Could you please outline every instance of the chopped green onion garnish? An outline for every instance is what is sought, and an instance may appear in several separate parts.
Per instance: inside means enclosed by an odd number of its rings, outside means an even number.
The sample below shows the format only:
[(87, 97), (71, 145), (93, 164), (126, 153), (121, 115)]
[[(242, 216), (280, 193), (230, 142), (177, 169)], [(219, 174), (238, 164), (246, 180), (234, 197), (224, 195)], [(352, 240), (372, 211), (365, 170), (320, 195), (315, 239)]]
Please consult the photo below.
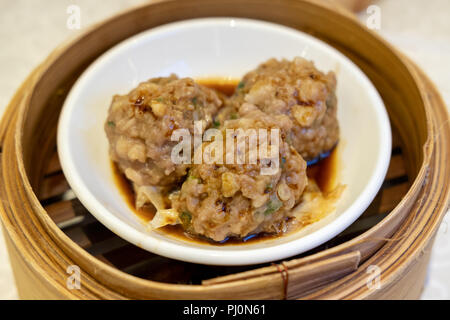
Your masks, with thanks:
[(281, 160), (281, 168), (284, 168), (284, 166), (286, 162), (286, 158), (284, 157), (282, 157)]
[(190, 179), (195, 180), (200, 179), (192, 175), (189, 175), (188, 178), (188, 180), (192, 180)]
[(191, 213), (187, 211), (183, 211), (179, 216), (179, 218), (181, 222), (184, 227), (188, 227), (191, 223), (192, 217)]
[(283, 203), (276, 197), (274, 197), (274, 198), (268, 201), (264, 213), (266, 215), (271, 214), (277, 211), (282, 207)]

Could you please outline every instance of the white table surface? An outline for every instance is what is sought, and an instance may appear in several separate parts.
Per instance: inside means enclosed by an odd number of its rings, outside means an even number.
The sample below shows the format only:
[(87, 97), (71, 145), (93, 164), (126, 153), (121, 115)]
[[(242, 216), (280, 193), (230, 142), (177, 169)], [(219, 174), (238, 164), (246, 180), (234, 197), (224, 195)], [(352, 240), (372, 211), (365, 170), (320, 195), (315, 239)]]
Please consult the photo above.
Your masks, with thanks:
[[(60, 43), (74, 36), (90, 25), (112, 15), (120, 10), (144, 3), (144, 0), (111, 0), (103, 2), (88, 0), (0, 0), (0, 116), (15, 91), (30, 72), (40, 62)], [(437, 85), (447, 104), (450, 105), (450, 0), (381, 0), (375, 3), (381, 10), (381, 28), (378, 32), (419, 64)], [(450, 232), (448, 228), (449, 219), (447, 214), (439, 230), (433, 251), (425, 288), (422, 299), (450, 299), (450, 272), (446, 271), (450, 268)], [(0, 228), (0, 299), (17, 299), (17, 294), (2, 234)], [(81, 10), (81, 30), (71, 30), (67, 28), (66, 22), (69, 15), (66, 11), (69, 5), (78, 5)], [(363, 12), (359, 17), (364, 23), (367, 19), (367, 15)]]

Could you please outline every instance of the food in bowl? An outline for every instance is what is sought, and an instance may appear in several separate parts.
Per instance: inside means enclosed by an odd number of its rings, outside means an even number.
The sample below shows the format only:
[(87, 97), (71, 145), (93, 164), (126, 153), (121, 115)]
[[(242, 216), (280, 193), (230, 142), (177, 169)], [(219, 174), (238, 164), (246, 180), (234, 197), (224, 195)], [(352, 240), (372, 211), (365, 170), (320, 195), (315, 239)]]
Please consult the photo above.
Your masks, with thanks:
[[(355, 221), (371, 203), (382, 184), (389, 162), (391, 151), (391, 138), (389, 120), (382, 100), (371, 82), (355, 64), (335, 49), (315, 38), (300, 31), (268, 22), (237, 18), (204, 18), (175, 22), (147, 30), (124, 41), (106, 52), (92, 63), (74, 84), (64, 103), (58, 126), (58, 153), (65, 176), (80, 201), (102, 224), (126, 240), (148, 251), (167, 257), (195, 263), (219, 265), (247, 265), (283, 259), (309, 250), (331, 239)], [(104, 130), (112, 95), (124, 94), (150, 78), (176, 74), (180, 77), (192, 77), (196, 82), (222, 92), (232, 87), (230, 96), (246, 72), (257, 67), (257, 63), (266, 61), (273, 57), (292, 59), (298, 55), (313, 61), (318, 69), (323, 71), (334, 70), (337, 78), (336, 94), (338, 99), (339, 143), (327, 158), (307, 167), (308, 183), (298, 204), (292, 209), (299, 213), (288, 224), (289, 230), (275, 234), (252, 234), (244, 238), (231, 238), (222, 243), (190, 235), (178, 224), (148, 230), (156, 211), (173, 209), (169, 200), (158, 210), (151, 204), (136, 208), (136, 194), (131, 183), (115, 163), (112, 171), (108, 140)], [(327, 205), (320, 208), (324, 217), (314, 209), (316, 203), (323, 202), (320, 195), (326, 196), (339, 183), (345, 185), (345, 191), (333, 205), (332, 211)], [(215, 115), (212, 127), (223, 126)], [(312, 180), (318, 181), (318, 192), (313, 192)], [(176, 186), (180, 188), (186, 176)], [(320, 174), (312, 174), (317, 168)], [(221, 105), (219, 112), (225, 109)]]
[[(332, 190), (321, 189), (316, 175), (308, 177), (306, 158), (312, 164), (331, 152), (337, 144), (339, 131), (336, 115), (337, 102), (335, 94), (336, 80), (332, 72), (325, 74), (317, 70), (313, 63), (302, 58), (296, 58), (292, 61), (271, 59), (245, 75), (236, 87), (231, 97), (188, 78), (179, 79), (176, 75), (148, 80), (126, 95), (114, 97), (104, 126), (110, 145), (110, 156), (116, 167), (132, 185), (135, 208), (154, 212), (148, 224), (153, 230), (175, 225), (191, 237), (221, 243), (231, 239), (246, 240), (257, 235), (281, 235), (293, 230), (292, 226), (302, 227), (330, 213), (342, 190), (342, 185)], [(173, 136), (176, 130), (204, 138), (213, 131), (206, 140), (196, 145), (189, 144), (181, 162), (174, 160), (174, 148), (180, 145)], [(213, 159), (205, 163), (204, 152), (213, 149)], [(262, 157), (262, 150), (271, 150)], [(255, 133), (255, 141), (248, 134)], [(214, 149), (220, 143), (222, 148)]]

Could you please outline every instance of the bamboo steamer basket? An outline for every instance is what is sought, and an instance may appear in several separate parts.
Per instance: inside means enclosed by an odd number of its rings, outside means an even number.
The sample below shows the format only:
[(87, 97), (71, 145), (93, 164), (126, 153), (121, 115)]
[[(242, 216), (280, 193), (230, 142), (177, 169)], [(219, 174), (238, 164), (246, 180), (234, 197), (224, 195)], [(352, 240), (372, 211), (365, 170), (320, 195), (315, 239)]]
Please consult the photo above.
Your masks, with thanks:
[[(283, 299), (384, 299), (418, 298), (421, 293), (436, 231), (449, 205), (449, 179), (450, 133), (446, 108), (436, 89), (423, 72), (391, 46), (361, 25), (350, 12), (332, 2), (313, 0), (185, 0), (154, 2), (128, 11), (93, 27), (75, 40), (55, 50), (28, 78), (13, 98), (1, 123), (0, 213), (7, 245), (20, 298), (31, 299)], [(211, 16), (236, 16), (271, 21), (307, 32), (335, 47), (356, 63), (369, 77), (380, 93), (388, 110), (394, 133), (393, 150), (389, 170), (382, 188), (366, 212), (351, 226), (336, 238), (308, 253), (271, 264), (242, 267), (218, 267), (198, 265), (171, 260), (149, 253), (122, 240), (97, 222), (73, 195), (61, 171), (56, 153), (56, 124), (63, 101), (71, 86), (86, 66), (106, 50), (122, 40), (146, 29), (177, 20)], [(81, 288), (72, 290), (67, 286), (68, 266), (79, 266), (81, 273)], [(377, 286), (371, 285), (371, 270), (378, 270)]]

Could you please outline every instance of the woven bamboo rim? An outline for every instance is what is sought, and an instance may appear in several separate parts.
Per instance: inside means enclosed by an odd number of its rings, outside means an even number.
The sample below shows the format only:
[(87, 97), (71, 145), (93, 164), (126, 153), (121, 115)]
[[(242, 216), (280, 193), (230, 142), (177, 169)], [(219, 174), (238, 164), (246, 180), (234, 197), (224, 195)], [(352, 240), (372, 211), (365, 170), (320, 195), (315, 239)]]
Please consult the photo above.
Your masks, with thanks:
[[(292, 298), (415, 298), (420, 294), (434, 236), (449, 203), (450, 190), (447, 181), (450, 174), (447, 158), (450, 154), (448, 116), (443, 102), (433, 85), (419, 69), (376, 35), (362, 27), (350, 13), (330, 2), (314, 0), (288, 0), (282, 1), (260, 0), (185, 0), (181, 1), (159, 1), (121, 14), (96, 26), (74, 41), (56, 50), (30, 75), (11, 102), (0, 128), (1, 148), (1, 217), (17, 283), (22, 297), (89, 299), (158, 298), (233, 298), (269, 299)], [(204, 16), (231, 16), (253, 18), (275, 22), (305, 31), (331, 44), (352, 59), (372, 80), (386, 104), (392, 124), (398, 131), (406, 157), (404, 166), (411, 181), (409, 190), (395, 208), (379, 223), (359, 236), (333, 248), (274, 265), (204, 281), (201, 285), (181, 285), (145, 280), (120, 271), (95, 258), (68, 237), (55, 223), (42, 206), (36, 192), (42, 184), (44, 170), (50, 160), (55, 143), (56, 123), (64, 94), (76, 78), (93, 59), (116, 43), (138, 32), (167, 22)], [(78, 265), (82, 271), (82, 290), (68, 290), (66, 286), (67, 275), (66, 270), (69, 265)], [(366, 286), (368, 265), (377, 265), (381, 272), (381, 289), (372, 291)]]

